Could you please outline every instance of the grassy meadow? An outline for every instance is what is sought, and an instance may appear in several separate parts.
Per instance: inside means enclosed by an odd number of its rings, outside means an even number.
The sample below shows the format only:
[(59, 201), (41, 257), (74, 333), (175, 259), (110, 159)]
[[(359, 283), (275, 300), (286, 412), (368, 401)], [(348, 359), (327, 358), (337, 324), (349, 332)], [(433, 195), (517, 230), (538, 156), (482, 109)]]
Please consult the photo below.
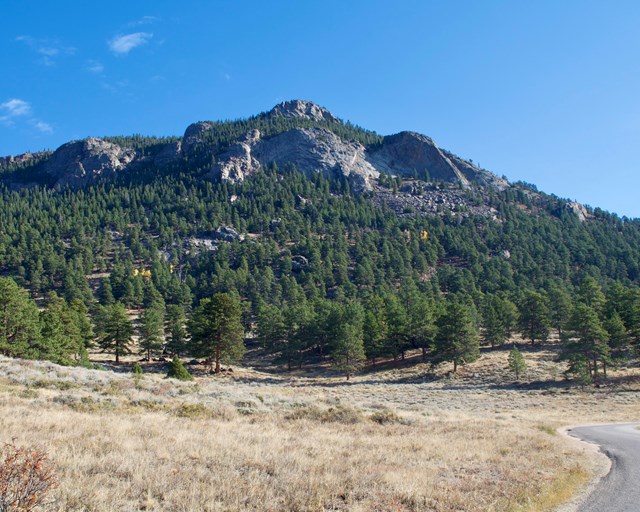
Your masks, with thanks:
[(639, 418), (638, 380), (634, 369), (613, 372), (608, 387), (582, 389), (566, 384), (552, 347), (522, 349), (530, 369), (519, 383), (506, 371), (508, 348), (485, 351), (481, 359), (451, 375), (446, 365), (434, 372), (426, 363), (384, 368), (359, 374), (348, 382), (338, 375), (320, 378), (310, 371), (288, 374), (241, 367), (214, 377), (195, 366), (196, 381), (182, 382), (163, 378), (159, 366), (149, 366), (141, 379), (130, 374), (131, 360), (111, 371), (61, 367), (50, 363), (0, 358), (0, 441), (45, 449), (56, 464), (60, 484), (51, 494), (50, 510), (71, 511), (149, 510), (168, 511), (285, 511), (551, 511), (582, 489), (591, 479), (602, 457), (555, 431), (563, 425), (591, 422), (632, 421)]

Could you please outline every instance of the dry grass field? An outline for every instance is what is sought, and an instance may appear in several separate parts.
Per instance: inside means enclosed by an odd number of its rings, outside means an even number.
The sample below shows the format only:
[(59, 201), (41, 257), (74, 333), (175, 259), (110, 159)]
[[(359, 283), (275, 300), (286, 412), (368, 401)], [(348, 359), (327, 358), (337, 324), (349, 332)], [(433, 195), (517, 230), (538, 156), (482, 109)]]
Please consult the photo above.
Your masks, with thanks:
[(236, 367), (233, 372), (218, 376), (200, 376), (188, 383), (164, 379), (161, 374), (147, 374), (139, 380), (130, 375), (126, 362), (118, 372), (59, 367), (50, 363), (0, 358), (0, 441), (44, 448), (56, 462), (60, 485), (52, 494), (51, 510), (69, 511), (154, 510), (178, 511), (251, 510), (280, 511), (551, 511), (590, 481), (595, 454), (557, 434), (556, 429), (565, 424), (637, 420), (640, 416), (636, 370), (616, 372), (609, 386), (584, 390), (568, 387), (550, 349), (523, 350), (530, 369), (521, 383), (515, 384), (506, 371), (507, 349), (487, 351), (479, 361), (462, 369), (456, 377), (446, 376), (447, 367), (434, 373), (424, 364), (360, 374), (348, 382), (338, 376), (321, 379), (308, 372), (290, 375)]

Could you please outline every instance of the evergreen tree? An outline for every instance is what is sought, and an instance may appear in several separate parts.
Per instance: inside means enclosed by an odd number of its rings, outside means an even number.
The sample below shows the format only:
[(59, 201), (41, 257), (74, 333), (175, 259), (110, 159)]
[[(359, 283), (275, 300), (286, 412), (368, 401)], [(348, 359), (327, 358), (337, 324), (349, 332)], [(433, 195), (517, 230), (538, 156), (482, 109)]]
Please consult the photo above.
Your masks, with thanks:
[(596, 279), (591, 276), (586, 276), (580, 285), (579, 292), (579, 301), (589, 307), (597, 313), (602, 315), (606, 300), (601, 288)]
[(514, 304), (506, 298), (502, 298), (494, 294), (489, 294), (484, 297), (482, 312), (482, 324), (483, 328), (482, 337), (485, 342), (490, 344), (492, 347), (499, 346), (506, 342), (510, 336), (515, 325), (517, 314), (517, 310)]
[(527, 367), (526, 362), (520, 351), (518, 349), (516, 345), (514, 344), (509, 354), (508, 361), (509, 368), (514, 374), (516, 380), (519, 380), (520, 375), (524, 373)]
[(412, 346), (421, 350), (422, 360), (426, 360), (427, 352), (428, 348), (433, 344), (433, 340), (436, 330), (434, 315), (434, 305), (430, 299), (416, 291), (409, 299), (406, 309), (407, 313), (407, 318), (406, 331), (408, 343)]
[(612, 358), (616, 360), (624, 360), (628, 358), (629, 353), (630, 337), (620, 315), (616, 310), (611, 317), (604, 322), (604, 326), (609, 336), (609, 345)]
[(275, 305), (262, 303), (260, 307), (258, 313), (256, 331), (256, 337), (261, 346), (271, 352), (279, 352), (286, 337), (286, 329), (282, 310)]
[(112, 289), (110, 280), (108, 278), (104, 278), (100, 280), (99, 286), (97, 292), (97, 299), (101, 305), (106, 306), (113, 304), (115, 300)]
[(571, 314), (573, 306), (571, 298), (565, 287), (556, 284), (550, 287), (548, 291), (549, 305), (551, 325), (556, 329), (559, 338), (561, 338), (563, 329)]
[(443, 362), (454, 362), (454, 374), (457, 370), (458, 365), (472, 362), (478, 359), (480, 355), (479, 348), (478, 332), (468, 311), (463, 305), (452, 300), (447, 305), (443, 315), (438, 319), (434, 347), (434, 364), (439, 364)]
[(593, 308), (584, 304), (578, 304), (568, 324), (560, 359), (568, 361), (568, 372), (582, 377), (587, 370), (591, 379), (597, 380), (600, 368), (604, 372), (605, 378), (607, 366), (610, 362), (610, 350), (608, 345), (609, 335), (602, 325), (597, 313)]
[(114, 352), (116, 363), (120, 362), (120, 356), (131, 353), (130, 344), (132, 340), (133, 328), (125, 307), (123, 303), (117, 302), (109, 306), (101, 307), (98, 311), (96, 319), (96, 328), (98, 336), (98, 344), (103, 352)]
[(348, 381), (353, 372), (357, 371), (365, 360), (365, 354), (363, 340), (363, 328), (364, 312), (360, 304), (353, 303), (347, 305), (342, 308), (335, 338), (332, 348), (331, 355), (337, 368), (344, 372)]
[(176, 354), (169, 364), (169, 368), (167, 373), (166, 378), (173, 378), (178, 380), (187, 381), (193, 381), (193, 376), (189, 372), (184, 366)]
[(64, 299), (57, 296), (53, 291), (47, 295), (45, 308), (40, 313), (41, 337), (37, 347), (39, 353), (38, 357), (50, 360), (59, 364), (70, 365), (78, 360), (85, 347), (78, 316), (76, 311), (72, 310)]
[(534, 291), (526, 290), (519, 304), (519, 329), (522, 336), (530, 340), (533, 345), (537, 341), (543, 342), (548, 339), (551, 321), (547, 298), (543, 295)]
[(381, 297), (374, 296), (366, 303), (363, 326), (363, 340), (366, 357), (372, 362), (374, 367), (378, 358), (386, 355), (385, 344), (388, 335), (389, 329), (385, 305)]
[(627, 326), (630, 337), (635, 350), (640, 353), (640, 289), (636, 289), (629, 294), (623, 318), (625, 319), (625, 325)]
[(197, 357), (206, 357), (209, 361), (211, 372), (220, 373), (221, 361), (230, 362), (238, 362), (244, 354), (245, 350), (243, 341), (244, 333), (241, 321), (241, 308), (239, 300), (233, 295), (226, 293), (216, 293), (212, 298), (201, 300), (199, 306), (195, 309), (188, 325), (191, 336), (190, 351)]
[(11, 357), (42, 357), (36, 348), (41, 336), (40, 331), (39, 314), (36, 304), (29, 298), (26, 290), (22, 289), (11, 278), (0, 278), (0, 354)]
[(184, 308), (181, 304), (170, 304), (167, 308), (167, 318), (166, 329), (168, 334), (166, 348), (171, 353), (179, 356), (185, 351), (187, 343), (186, 320), (186, 316)]
[(140, 348), (140, 353), (145, 355), (147, 362), (151, 360), (153, 355), (160, 353), (162, 351), (164, 340), (164, 331), (165, 313), (163, 303), (157, 302), (153, 302), (150, 306), (146, 308), (140, 318), (139, 342)]
[(399, 355), (404, 353), (408, 345), (408, 321), (406, 309), (398, 297), (390, 294), (385, 297), (386, 311), (386, 316), (388, 323), (388, 333), (385, 351), (393, 356), (395, 362)]

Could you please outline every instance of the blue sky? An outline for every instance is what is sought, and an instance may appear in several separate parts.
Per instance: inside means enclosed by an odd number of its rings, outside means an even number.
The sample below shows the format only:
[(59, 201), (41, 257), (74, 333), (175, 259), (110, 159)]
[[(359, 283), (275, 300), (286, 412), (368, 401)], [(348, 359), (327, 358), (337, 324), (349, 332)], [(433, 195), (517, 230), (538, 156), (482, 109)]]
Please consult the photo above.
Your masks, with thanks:
[(410, 129), (432, 136), (440, 145), (500, 175), (537, 184), (543, 190), (632, 217), (640, 217), (640, 176), (636, 154), (640, 137), (640, 3), (633, 1), (434, 1), (207, 1), (111, 1), (95, 4), (77, 1), (2, 0), (0, 7), (0, 60), (3, 78), (0, 84), (0, 156), (55, 147), (69, 140), (89, 136), (141, 133), (152, 135), (182, 134), (188, 124), (197, 120), (239, 118), (266, 110), (282, 100), (297, 98), (316, 101), (340, 117), (384, 134)]

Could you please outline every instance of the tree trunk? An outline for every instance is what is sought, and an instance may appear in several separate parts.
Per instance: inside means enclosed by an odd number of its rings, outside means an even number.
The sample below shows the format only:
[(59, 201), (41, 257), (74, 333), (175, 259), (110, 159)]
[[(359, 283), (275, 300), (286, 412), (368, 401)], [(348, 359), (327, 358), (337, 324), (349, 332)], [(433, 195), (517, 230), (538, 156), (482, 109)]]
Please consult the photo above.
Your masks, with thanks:
[(214, 373), (219, 374), (221, 369), (220, 366), (221, 351), (219, 346), (216, 346), (215, 361), (215, 368)]
[(425, 361), (426, 359), (426, 348), (424, 347), (422, 347), (422, 361)]
[(454, 368), (453, 372), (456, 373), (457, 371), (457, 360), (454, 359)]
[(118, 363), (119, 363), (119, 350), (120, 349), (116, 348), (115, 355), (115, 362)]

